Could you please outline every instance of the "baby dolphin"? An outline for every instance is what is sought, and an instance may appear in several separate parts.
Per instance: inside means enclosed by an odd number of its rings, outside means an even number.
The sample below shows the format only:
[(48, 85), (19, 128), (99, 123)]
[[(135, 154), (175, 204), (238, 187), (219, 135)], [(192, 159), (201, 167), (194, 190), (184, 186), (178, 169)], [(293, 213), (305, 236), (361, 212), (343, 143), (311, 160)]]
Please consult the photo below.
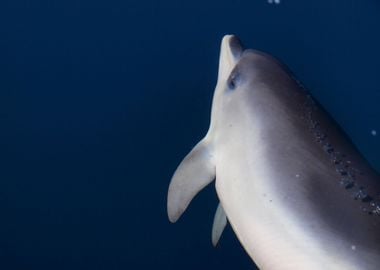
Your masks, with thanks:
[(169, 187), (167, 205), (169, 220), (174, 223), (185, 210), (192, 199), (199, 191), (214, 180), (220, 204), (215, 215), (212, 237), (213, 245), (217, 243), (228, 220), (242, 245), (259, 268), (265, 270), (380, 270), (380, 178), (335, 122), (299, 83), (283, 64), (269, 55), (259, 51), (244, 49), (236, 36), (228, 35), (223, 38), (221, 45), (218, 79), (213, 98), (210, 127), (206, 135), (185, 158), (174, 173)]

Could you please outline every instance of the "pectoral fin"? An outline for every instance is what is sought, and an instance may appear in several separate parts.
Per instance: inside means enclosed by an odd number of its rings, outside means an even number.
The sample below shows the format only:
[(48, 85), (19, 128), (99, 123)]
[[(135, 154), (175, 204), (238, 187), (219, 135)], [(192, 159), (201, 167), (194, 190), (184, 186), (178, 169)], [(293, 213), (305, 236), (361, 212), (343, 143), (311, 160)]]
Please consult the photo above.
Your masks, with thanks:
[(215, 179), (215, 166), (213, 160), (212, 150), (208, 141), (204, 139), (198, 143), (179, 165), (173, 176), (169, 187), (167, 203), (167, 208), (169, 220), (172, 222), (176, 222), (185, 210), (191, 201), (198, 192)]
[(225, 213), (221, 204), (219, 203), (215, 214), (214, 219), (212, 230), (212, 243), (214, 247), (216, 246), (227, 224), (227, 217)]

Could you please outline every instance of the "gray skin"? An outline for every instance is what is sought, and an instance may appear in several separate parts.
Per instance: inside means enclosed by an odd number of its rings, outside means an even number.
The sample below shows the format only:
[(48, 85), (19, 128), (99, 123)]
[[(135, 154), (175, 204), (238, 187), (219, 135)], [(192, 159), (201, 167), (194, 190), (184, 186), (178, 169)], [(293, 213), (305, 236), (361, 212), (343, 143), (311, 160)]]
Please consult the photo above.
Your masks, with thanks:
[[(174, 175), (169, 189), (168, 200), (169, 219), (173, 222), (177, 220), (197, 192), (216, 177), (216, 190), (226, 216), (242, 245), (261, 270), (289, 269), (370, 270), (380, 269), (380, 178), (330, 116), (312, 99), (308, 93), (293, 77), (286, 67), (267, 54), (251, 50), (244, 50), (235, 36), (227, 36), (223, 39), (218, 83), (214, 95), (210, 129), (206, 136), (183, 161)], [(193, 177), (206, 179), (195, 184), (188, 179)], [(193, 176), (191, 171), (198, 171)]]

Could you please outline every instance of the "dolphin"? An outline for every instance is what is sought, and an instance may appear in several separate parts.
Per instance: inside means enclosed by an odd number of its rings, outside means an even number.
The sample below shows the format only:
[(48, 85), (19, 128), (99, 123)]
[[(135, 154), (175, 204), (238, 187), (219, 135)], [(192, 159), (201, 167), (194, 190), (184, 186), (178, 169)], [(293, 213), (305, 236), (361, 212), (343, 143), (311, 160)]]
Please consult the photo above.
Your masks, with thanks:
[(359, 152), (337, 124), (302, 85), (298, 82), (288, 68), (273, 57), (263, 52), (243, 48), (237, 36), (227, 35), (222, 40), (220, 53), (218, 77), (212, 104), (210, 126), (206, 135), (190, 152), (179, 165), (170, 182), (167, 201), (168, 218), (172, 222), (177, 221), (197, 193), (214, 180), (217, 194), (220, 202), (215, 215), (211, 241), (216, 245), (228, 220), (245, 250), (260, 269), (269, 270), (380, 270), (380, 177)]

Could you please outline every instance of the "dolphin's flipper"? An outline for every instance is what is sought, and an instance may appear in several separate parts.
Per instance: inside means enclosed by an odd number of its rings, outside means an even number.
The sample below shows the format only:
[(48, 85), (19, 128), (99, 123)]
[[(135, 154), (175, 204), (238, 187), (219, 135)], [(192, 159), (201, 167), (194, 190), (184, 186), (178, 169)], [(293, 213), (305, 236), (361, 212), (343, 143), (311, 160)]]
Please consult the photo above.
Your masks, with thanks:
[(169, 220), (175, 223), (186, 209), (190, 202), (197, 193), (215, 179), (215, 167), (211, 148), (207, 140), (204, 139), (198, 143), (179, 165), (172, 178), (169, 188), (167, 203), (167, 208)]
[(221, 204), (222, 203), (219, 203), (215, 214), (213, 223), (212, 232), (212, 243), (214, 247), (216, 247), (225, 227), (226, 227), (227, 223), (227, 217), (225, 213)]

